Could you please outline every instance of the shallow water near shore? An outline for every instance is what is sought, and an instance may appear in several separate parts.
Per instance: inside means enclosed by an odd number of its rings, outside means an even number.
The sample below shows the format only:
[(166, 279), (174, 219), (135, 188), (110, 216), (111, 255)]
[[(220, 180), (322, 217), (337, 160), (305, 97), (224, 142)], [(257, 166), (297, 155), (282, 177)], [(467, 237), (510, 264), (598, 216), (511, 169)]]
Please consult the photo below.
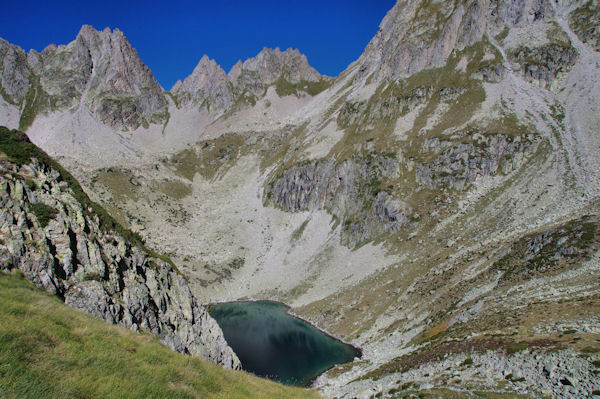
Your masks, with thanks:
[(226, 340), (241, 361), (243, 369), (259, 376), (264, 377), (289, 385), (306, 386), (316, 377), (334, 365), (348, 362), (360, 356), (360, 350), (334, 339), (306, 322), (288, 314), (288, 307), (281, 303), (269, 301), (258, 301), (256, 302), (235, 302), (210, 305), (209, 312), (222, 329)]

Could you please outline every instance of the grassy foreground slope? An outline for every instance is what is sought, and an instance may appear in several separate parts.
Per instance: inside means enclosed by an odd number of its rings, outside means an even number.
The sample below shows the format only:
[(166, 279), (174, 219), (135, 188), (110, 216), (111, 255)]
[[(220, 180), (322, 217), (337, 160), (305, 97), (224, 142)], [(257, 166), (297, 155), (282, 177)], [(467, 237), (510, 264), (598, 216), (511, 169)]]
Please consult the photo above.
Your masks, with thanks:
[(317, 392), (288, 387), (242, 372), (226, 370), (193, 357), (177, 353), (162, 345), (156, 336), (136, 333), (104, 322), (66, 306), (57, 298), (41, 290), (19, 276), (0, 273), (0, 399), (20, 398), (246, 398), (318, 398)]

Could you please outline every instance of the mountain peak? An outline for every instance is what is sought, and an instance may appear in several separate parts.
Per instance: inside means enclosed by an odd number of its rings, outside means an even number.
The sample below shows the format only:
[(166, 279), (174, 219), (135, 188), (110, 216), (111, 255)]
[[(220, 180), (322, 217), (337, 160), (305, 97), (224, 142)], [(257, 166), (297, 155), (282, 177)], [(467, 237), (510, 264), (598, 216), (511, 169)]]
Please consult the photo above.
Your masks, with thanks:
[(192, 103), (199, 105), (205, 104), (209, 107), (223, 109), (228, 108), (233, 102), (231, 91), (228, 85), (227, 74), (217, 62), (206, 55), (203, 55), (191, 75), (186, 78), (183, 82), (179, 81), (173, 86), (171, 92), (178, 97), (180, 104), (185, 105)]
[(278, 46), (274, 49), (264, 47), (255, 57), (250, 58), (243, 62), (242, 69), (244, 70), (256, 72), (260, 80), (264, 83), (271, 83), (282, 77), (288, 80), (292, 83), (297, 83), (303, 80), (312, 82), (320, 79), (321, 75), (313, 68), (309, 64), (306, 56), (297, 49), (293, 49), (289, 48), (282, 52)]

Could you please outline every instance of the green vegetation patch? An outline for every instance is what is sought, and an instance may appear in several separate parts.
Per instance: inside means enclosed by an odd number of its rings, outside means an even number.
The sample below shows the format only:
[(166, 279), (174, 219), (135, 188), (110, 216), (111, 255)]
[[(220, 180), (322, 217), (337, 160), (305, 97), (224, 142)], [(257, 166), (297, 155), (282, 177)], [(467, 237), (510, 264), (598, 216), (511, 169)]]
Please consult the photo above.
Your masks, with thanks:
[(504, 272), (500, 282), (504, 284), (511, 284), (515, 281), (525, 281), (542, 274), (553, 275), (571, 267), (579, 265), (600, 247), (598, 236), (598, 222), (597, 217), (587, 216), (543, 232), (529, 235), (513, 243), (505, 255), (493, 264), (491, 270)]
[(274, 84), (277, 93), (280, 97), (293, 95), (299, 98), (299, 92), (303, 91), (312, 96), (314, 96), (329, 88), (333, 83), (334, 79), (321, 79), (317, 81), (310, 81), (302, 80), (297, 83), (292, 83), (283, 77), (280, 77)]
[(45, 228), (51, 220), (55, 217), (58, 212), (56, 209), (43, 203), (29, 203), (29, 209), (36, 217), (38, 221), (42, 228)]
[(49, 109), (52, 109), (52, 103), (51, 98), (43, 89), (39, 83), (39, 78), (35, 77), (34, 79), (32, 76), (31, 84), (25, 98), (23, 110), (19, 122), (19, 130), (24, 131), (28, 129), (32, 124), (37, 115)]
[(582, 41), (588, 44), (597, 50), (600, 50), (600, 4), (594, 0), (589, 0), (571, 13), (569, 22), (572, 29), (579, 37)]
[(199, 143), (194, 147), (182, 151), (171, 158), (171, 162), (175, 169), (177, 175), (186, 179), (192, 181), (196, 173), (198, 173), (207, 179), (212, 179), (217, 177), (221, 173), (225, 173), (228, 168), (233, 165), (248, 148), (245, 144), (245, 139), (241, 135), (235, 134), (225, 134), (215, 139), (210, 140)]
[(292, 234), (292, 241), (296, 241), (301, 238), (306, 227), (310, 221), (310, 218), (307, 218)]
[(109, 324), (66, 306), (57, 298), (35, 287), (19, 276), (0, 273), (0, 381), (0, 395), (3, 399), (96, 398), (291, 398), (319, 398), (315, 391), (287, 387), (243, 372), (227, 370), (194, 357), (177, 353), (162, 345), (155, 336), (135, 333), (129, 330)]
[(179, 181), (173, 180), (161, 182), (158, 185), (158, 190), (164, 194), (175, 199), (179, 200), (184, 198), (192, 193), (192, 189), (190, 184), (186, 184)]

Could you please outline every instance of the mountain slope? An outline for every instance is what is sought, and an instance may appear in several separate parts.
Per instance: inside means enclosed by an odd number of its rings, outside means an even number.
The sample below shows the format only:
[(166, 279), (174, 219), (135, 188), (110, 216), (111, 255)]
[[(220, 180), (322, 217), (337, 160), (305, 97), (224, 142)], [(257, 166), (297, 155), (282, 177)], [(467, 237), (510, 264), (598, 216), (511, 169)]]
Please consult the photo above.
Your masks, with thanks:
[(1, 220), (0, 271), (20, 270), (28, 280), (63, 299), (66, 304), (112, 323), (121, 325), (136, 331), (147, 331), (157, 334), (167, 346), (174, 350), (195, 355), (228, 368), (240, 368), (239, 361), (227, 344), (218, 325), (209, 315), (206, 308), (197, 303), (184, 278), (179, 274), (170, 260), (147, 249), (139, 242), (139, 237), (123, 229), (97, 205), (91, 202), (71, 175), (30, 142), (24, 134), (0, 126), (0, 144), (2, 172), (0, 183)]
[[(179, 140), (191, 145), (94, 167), (75, 151), (68, 163), (90, 194), (117, 218), (174, 259), (188, 279), (192, 291), (205, 301), (251, 298), (285, 300), (300, 314), (336, 335), (363, 347), (364, 359), (328, 372), (315, 383), (330, 397), (402, 396), (416, 393), (435, 396), (486, 391), (510, 395), (581, 397), (600, 389), (598, 376), (599, 302), (598, 204), (600, 199), (600, 116), (600, 53), (596, 49), (598, 8), (594, 1), (399, 1), (388, 14), (362, 56), (312, 97), (301, 84), (279, 80), (288, 71), (266, 51), (264, 55), (235, 68), (227, 76), (205, 57), (186, 86), (192, 100), (184, 106), (170, 105), (171, 118), (157, 145)], [(235, 105), (235, 83), (242, 80), (249, 100), (213, 114), (203, 99), (230, 91)], [(187, 129), (168, 130), (194, 118), (195, 134), (187, 136)], [(262, 62), (272, 62), (273, 68), (261, 68)], [(136, 131), (125, 142), (136, 143)]]
[(20, 276), (13, 274), (0, 274), (0, 296), (2, 303), (0, 314), (0, 394), (4, 398), (60, 398), (69, 397), (92, 398), (198, 398), (316, 398), (318, 394), (305, 390), (287, 387), (242, 372), (226, 370), (196, 358), (176, 353), (161, 345), (153, 335), (135, 333), (119, 327), (109, 325), (66, 306), (58, 299), (33, 286)]

